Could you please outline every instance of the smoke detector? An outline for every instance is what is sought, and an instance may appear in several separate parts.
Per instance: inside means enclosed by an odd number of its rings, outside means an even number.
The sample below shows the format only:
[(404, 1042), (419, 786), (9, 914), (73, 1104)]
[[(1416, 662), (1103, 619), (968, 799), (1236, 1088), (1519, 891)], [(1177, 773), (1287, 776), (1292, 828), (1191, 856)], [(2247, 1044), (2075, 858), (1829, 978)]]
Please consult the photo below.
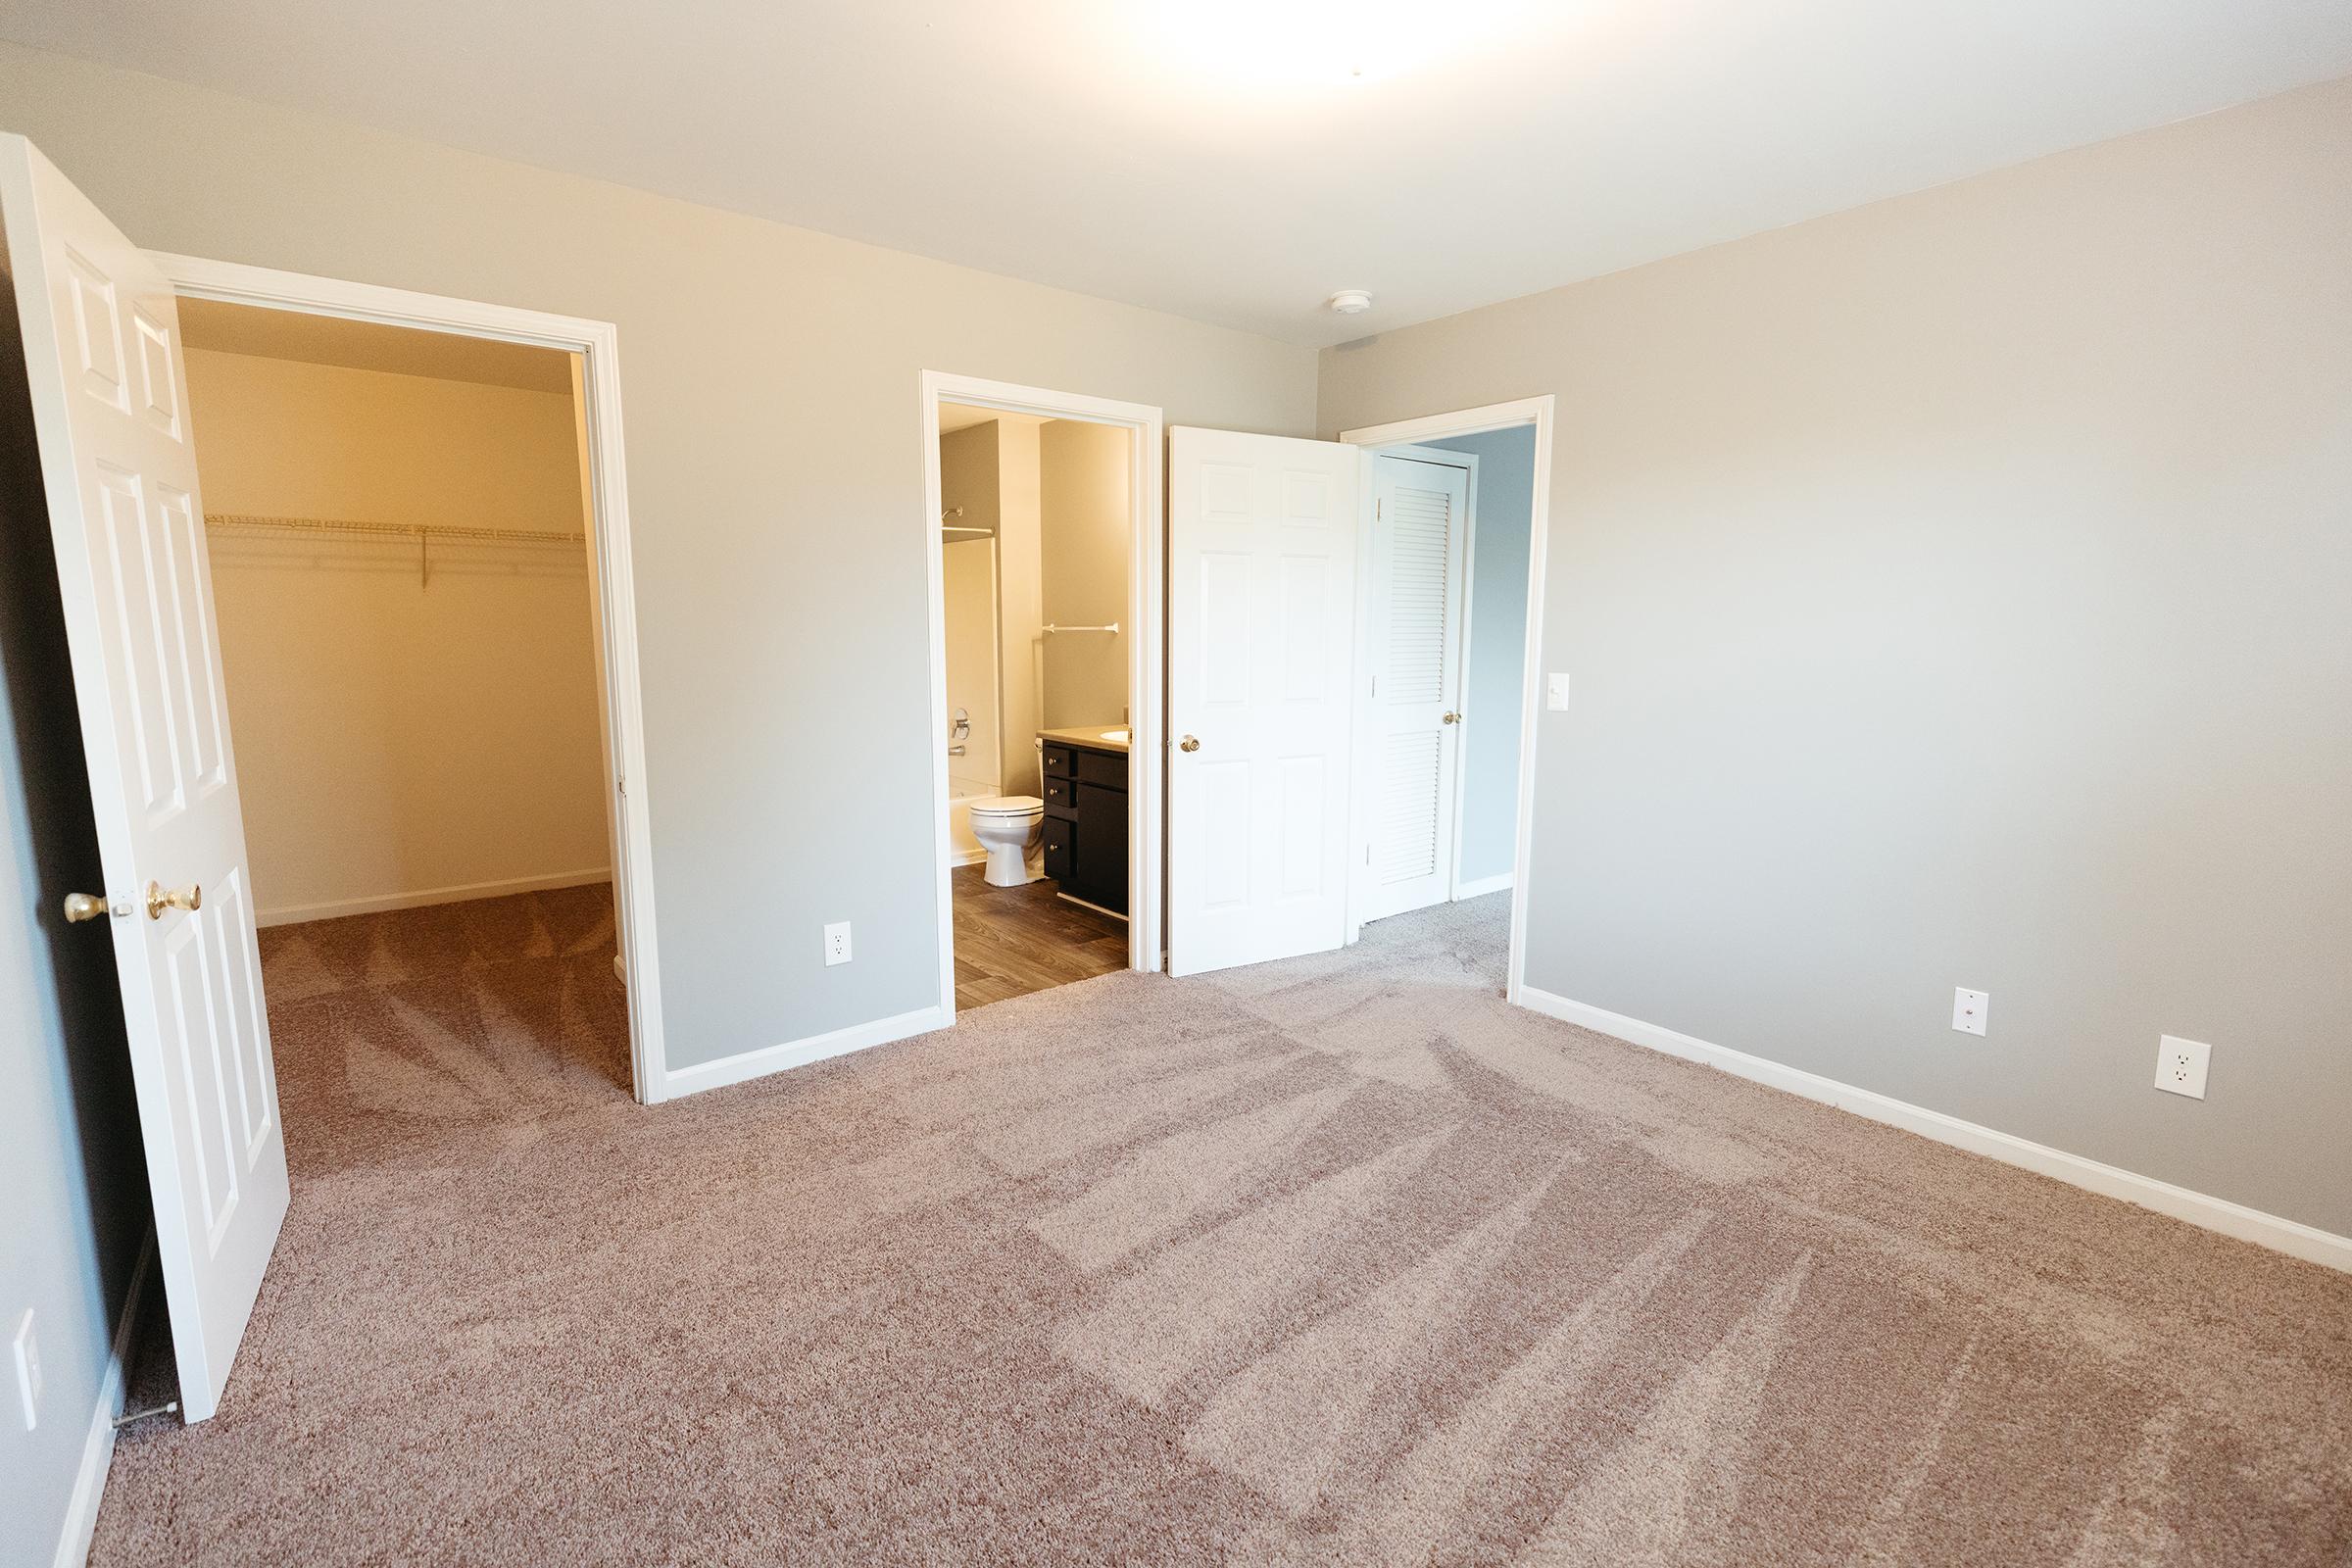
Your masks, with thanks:
[(1367, 290), (1351, 288), (1336, 291), (1327, 302), (1328, 308), (1334, 313), (1345, 316), (1358, 315), (1368, 311), (1372, 304), (1372, 296)]

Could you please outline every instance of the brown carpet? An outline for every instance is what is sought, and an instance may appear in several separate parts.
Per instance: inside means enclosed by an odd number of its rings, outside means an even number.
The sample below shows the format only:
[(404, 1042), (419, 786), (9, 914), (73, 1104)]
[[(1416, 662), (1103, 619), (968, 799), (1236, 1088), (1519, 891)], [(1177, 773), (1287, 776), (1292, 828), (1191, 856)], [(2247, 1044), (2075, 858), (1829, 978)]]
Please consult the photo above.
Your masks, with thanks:
[(577, 893), (312, 927), (272, 937), (268, 983), (295, 1174), (294, 1205), (220, 1416), (198, 1431), (149, 1422), (119, 1449), (93, 1561), (144, 1563), (1007, 1563), (2341, 1564), (2352, 1556), (2352, 1280), (1513, 1008), (1497, 998), (1505, 914), (1499, 898), (1376, 924), (1351, 952), (1187, 982), (1121, 973), (987, 1006), (951, 1031), (648, 1111), (627, 1102), (604, 906)]

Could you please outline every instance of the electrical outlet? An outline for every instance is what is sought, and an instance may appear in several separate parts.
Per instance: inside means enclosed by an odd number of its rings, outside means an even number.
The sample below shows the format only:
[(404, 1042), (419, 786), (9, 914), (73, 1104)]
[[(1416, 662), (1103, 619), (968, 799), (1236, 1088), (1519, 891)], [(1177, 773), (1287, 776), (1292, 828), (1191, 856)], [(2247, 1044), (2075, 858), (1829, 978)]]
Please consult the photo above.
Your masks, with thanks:
[(848, 921), (828, 924), (824, 928), (824, 963), (829, 966), (850, 962), (852, 956), (851, 925)]
[(1981, 1036), (1986, 1035), (1988, 1018), (1989, 999), (1988, 993), (1956, 987), (1951, 1027), (1956, 1031)]
[(2162, 1035), (2154, 1088), (2166, 1092), (2203, 1101), (2205, 1095), (2211, 1047), (2207, 1044)]
[(14, 1362), (21, 1397), (21, 1411), (25, 1432), (36, 1430), (41, 1385), (41, 1368), (34, 1329), (34, 1313), (28, 1307), (23, 1314), (14, 1337)]

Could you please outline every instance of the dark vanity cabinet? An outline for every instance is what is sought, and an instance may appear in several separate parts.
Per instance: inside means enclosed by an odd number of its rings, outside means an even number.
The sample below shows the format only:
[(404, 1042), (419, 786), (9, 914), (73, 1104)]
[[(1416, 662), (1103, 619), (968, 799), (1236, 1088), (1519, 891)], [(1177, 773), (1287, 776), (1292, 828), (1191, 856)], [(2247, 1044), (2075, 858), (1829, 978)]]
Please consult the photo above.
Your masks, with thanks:
[(1068, 896), (1119, 914), (1126, 913), (1128, 893), (1128, 758), (1124, 753), (1051, 740), (1042, 744), (1044, 870)]

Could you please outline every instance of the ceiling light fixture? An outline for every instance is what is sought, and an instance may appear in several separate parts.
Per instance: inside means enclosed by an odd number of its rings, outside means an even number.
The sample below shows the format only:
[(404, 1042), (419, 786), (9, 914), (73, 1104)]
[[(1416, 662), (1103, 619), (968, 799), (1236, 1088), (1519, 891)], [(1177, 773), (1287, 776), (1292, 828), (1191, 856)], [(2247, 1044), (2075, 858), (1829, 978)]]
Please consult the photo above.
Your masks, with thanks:
[(1327, 302), (1328, 308), (1334, 313), (1345, 316), (1352, 316), (1366, 313), (1372, 306), (1372, 296), (1368, 291), (1358, 288), (1348, 288), (1336, 291)]
[(1426, 0), (1149, 0), (1126, 7), (1102, 7), (1160, 69), (1173, 67), (1191, 81), (1253, 91), (1369, 87), (1530, 37), (1556, 24), (1557, 0), (1450, 0), (1436, 24)]

